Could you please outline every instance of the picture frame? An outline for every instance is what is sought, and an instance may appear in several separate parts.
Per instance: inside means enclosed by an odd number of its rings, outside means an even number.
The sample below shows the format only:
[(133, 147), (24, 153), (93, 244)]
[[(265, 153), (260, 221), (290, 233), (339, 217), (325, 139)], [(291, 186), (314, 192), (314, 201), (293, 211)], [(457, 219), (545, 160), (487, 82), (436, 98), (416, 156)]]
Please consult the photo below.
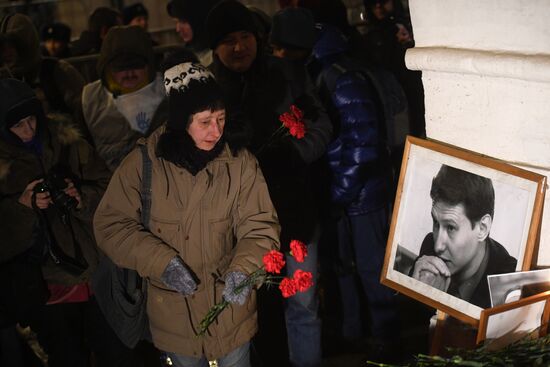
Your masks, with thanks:
[(523, 338), (527, 335), (535, 337), (541, 337), (546, 335), (548, 330), (548, 322), (550, 314), (550, 291), (546, 291), (523, 299), (482, 310), (477, 334), (476, 343), (480, 344), (488, 340), (492, 340), (501, 346), (505, 346)]
[(507, 303), (511, 300), (515, 300), (546, 291), (550, 289), (550, 268), (546, 269), (542, 269), (490, 275), (487, 277), (488, 281), (492, 307)]
[[(497, 267), (500, 273), (529, 270), (533, 265), (542, 214), (546, 184), (546, 177), (486, 156), (441, 142), (408, 136), (406, 140), (381, 278), (381, 283), (436, 309), (474, 326), (478, 326), (482, 310), (491, 306), (486, 276)], [(485, 214), (477, 221), (466, 217), (466, 206), (460, 202), (461, 207), (448, 204), (443, 200), (432, 201), (431, 190), (434, 179), (441, 170), (442, 178), (437, 180), (439, 188), (456, 186), (454, 192), (467, 192), (466, 187), (472, 187), (476, 194), (464, 195), (470, 206), (491, 200), (479, 200), (472, 196), (479, 195), (480, 185), (486, 193), (492, 185), (494, 193), (492, 216)], [(457, 241), (455, 220), (468, 220), (476, 234), (468, 233), (468, 241)], [(465, 280), (459, 278), (470, 274), (476, 262), (481, 262), (476, 271)], [(506, 261), (507, 266), (496, 266), (495, 261)], [(465, 246), (472, 238), (476, 238), (474, 246)], [(434, 228), (445, 236), (434, 236)], [(469, 227), (462, 225), (459, 230), (461, 234)], [(446, 190), (437, 189), (437, 195)], [(466, 185), (461, 182), (474, 182)], [(434, 268), (439, 272), (436, 277)], [(471, 297), (479, 297), (475, 301)]]

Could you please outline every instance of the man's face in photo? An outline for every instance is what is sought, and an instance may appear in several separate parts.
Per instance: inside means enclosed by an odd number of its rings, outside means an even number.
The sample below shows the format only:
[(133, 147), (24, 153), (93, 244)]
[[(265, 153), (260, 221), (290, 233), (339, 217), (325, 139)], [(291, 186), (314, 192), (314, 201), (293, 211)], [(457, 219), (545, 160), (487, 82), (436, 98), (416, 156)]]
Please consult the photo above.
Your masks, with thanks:
[(246, 31), (231, 32), (223, 38), (214, 51), (219, 58), (223, 65), (233, 72), (241, 73), (247, 71), (251, 66), (257, 55), (257, 43), (254, 34)]
[(464, 204), (450, 205), (440, 201), (435, 201), (432, 207), (434, 245), (435, 253), (444, 261), (452, 275), (462, 272), (467, 272), (472, 265), (479, 262), (473, 260), (479, 252), (480, 222), (476, 222), (473, 227), (465, 212)]

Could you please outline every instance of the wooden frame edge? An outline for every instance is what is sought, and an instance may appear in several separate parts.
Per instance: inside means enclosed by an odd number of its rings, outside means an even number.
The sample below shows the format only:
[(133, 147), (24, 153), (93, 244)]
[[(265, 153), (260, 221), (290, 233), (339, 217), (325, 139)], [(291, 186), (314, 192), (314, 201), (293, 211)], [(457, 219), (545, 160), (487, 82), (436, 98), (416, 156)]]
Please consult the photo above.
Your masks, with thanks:
[(486, 339), (486, 335), (489, 317), (501, 313), (522, 307), (545, 300), (546, 302), (541, 322), (541, 326), (548, 324), (548, 319), (550, 315), (550, 291), (547, 291), (512, 302), (496, 306), (492, 308), (484, 309), (481, 314), (476, 342), (478, 345)]

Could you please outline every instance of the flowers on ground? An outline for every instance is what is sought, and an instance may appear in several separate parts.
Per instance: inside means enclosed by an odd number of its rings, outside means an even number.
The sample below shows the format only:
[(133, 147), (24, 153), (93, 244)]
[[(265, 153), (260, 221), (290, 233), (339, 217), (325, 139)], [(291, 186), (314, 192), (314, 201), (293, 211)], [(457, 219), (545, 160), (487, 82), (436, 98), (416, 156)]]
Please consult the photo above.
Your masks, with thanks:
[[(294, 295), (298, 292), (304, 292), (313, 285), (313, 277), (311, 273), (299, 269), (295, 271), (292, 277), (286, 277), (274, 274), (280, 274), (285, 264), (284, 254), (276, 250), (272, 250), (263, 256), (263, 267), (259, 268), (248, 276), (245, 280), (234, 289), (237, 294), (244, 289), (248, 287), (263, 283), (270, 285), (278, 285), (283, 297), (287, 298)], [(221, 313), (230, 303), (223, 298), (222, 301), (213, 306), (207, 313), (199, 325), (198, 336), (204, 335), (208, 331), (208, 327), (214, 322)], [(307, 255), (307, 248), (304, 243), (293, 239), (290, 244), (291, 250), (290, 255), (294, 257), (298, 263), (302, 263)]]

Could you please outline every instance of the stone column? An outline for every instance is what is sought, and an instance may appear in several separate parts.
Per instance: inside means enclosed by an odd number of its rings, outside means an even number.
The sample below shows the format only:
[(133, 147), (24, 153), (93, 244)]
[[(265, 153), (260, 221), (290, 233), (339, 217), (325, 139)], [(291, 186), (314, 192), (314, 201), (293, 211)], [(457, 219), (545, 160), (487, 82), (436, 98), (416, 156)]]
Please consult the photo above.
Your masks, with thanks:
[[(428, 137), (501, 159), (522, 168), (548, 176), (550, 172), (550, 28), (547, 23), (550, 12), (550, 1), (543, 0), (410, 0), (410, 9), (416, 43), (416, 47), (407, 51), (406, 60), (408, 68), (422, 71), (425, 92), (426, 128)], [(547, 195), (538, 260), (538, 265), (550, 265), (550, 195)]]

